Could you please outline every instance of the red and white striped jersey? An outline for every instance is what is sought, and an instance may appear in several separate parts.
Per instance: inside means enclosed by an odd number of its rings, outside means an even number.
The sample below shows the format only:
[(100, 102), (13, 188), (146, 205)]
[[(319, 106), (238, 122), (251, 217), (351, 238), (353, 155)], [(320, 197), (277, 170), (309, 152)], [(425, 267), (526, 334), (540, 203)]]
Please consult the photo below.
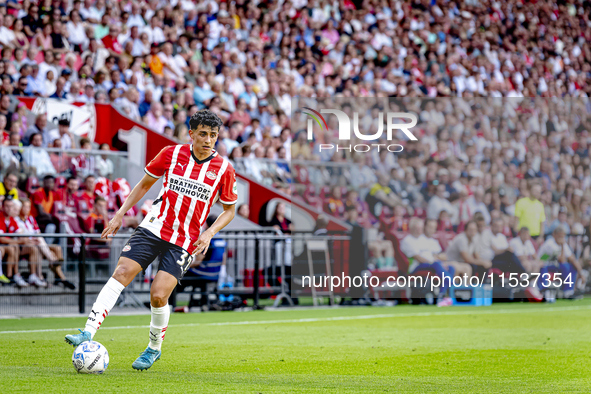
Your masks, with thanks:
[(157, 178), (163, 177), (163, 188), (140, 226), (149, 230), (155, 235), (163, 240), (181, 247), (192, 254), (196, 248), (192, 245), (198, 240), (200, 232), (213, 204), (219, 200), (222, 204), (231, 205), (237, 203), (237, 191), (235, 171), (229, 161), (220, 156), (215, 150), (210, 157), (202, 161), (196, 158), (190, 144), (167, 146), (146, 166), (145, 171), (148, 175)]

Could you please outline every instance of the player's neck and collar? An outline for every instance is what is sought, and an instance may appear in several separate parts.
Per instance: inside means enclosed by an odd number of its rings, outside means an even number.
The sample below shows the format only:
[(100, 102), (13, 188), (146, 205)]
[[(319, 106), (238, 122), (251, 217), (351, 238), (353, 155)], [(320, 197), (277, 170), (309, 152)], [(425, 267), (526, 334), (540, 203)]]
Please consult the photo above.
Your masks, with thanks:
[(198, 165), (202, 164), (211, 160), (215, 157), (217, 156), (217, 151), (213, 149), (212, 150), (210, 155), (204, 158), (200, 159), (198, 157), (195, 153), (194, 149), (192, 144), (190, 144), (190, 149), (192, 158), (193, 158)]

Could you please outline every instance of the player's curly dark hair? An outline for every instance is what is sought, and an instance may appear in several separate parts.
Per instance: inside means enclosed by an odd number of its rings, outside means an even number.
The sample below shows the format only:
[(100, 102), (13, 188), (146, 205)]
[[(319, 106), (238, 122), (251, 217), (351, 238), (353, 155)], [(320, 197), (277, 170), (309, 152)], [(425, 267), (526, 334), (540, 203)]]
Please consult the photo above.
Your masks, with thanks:
[(195, 130), (201, 125), (208, 126), (213, 129), (217, 128), (219, 130), (223, 124), (222, 120), (214, 113), (208, 109), (204, 109), (199, 111), (192, 115), (190, 119), (189, 124), (191, 130)]

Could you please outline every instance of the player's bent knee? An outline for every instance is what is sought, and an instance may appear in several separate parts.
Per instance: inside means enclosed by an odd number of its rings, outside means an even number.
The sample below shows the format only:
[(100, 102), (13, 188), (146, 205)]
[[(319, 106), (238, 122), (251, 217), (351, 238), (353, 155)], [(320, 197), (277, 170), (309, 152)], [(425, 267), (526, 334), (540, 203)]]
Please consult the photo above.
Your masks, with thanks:
[(168, 301), (169, 295), (159, 291), (154, 291), (151, 295), (151, 305), (158, 308), (167, 305)]
[(119, 263), (114, 272), (112, 276), (113, 278), (125, 286), (128, 286), (136, 275), (141, 271), (141, 266), (137, 263), (132, 260), (126, 258), (122, 258)]

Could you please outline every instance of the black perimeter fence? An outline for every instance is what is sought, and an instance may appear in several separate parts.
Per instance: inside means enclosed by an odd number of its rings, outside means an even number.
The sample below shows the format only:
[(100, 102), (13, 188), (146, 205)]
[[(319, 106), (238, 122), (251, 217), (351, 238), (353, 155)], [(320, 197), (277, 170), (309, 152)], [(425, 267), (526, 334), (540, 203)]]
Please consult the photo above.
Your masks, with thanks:
[[(64, 257), (62, 268), (67, 280), (74, 284), (76, 288), (72, 290), (60, 284), (54, 284), (55, 274), (50, 270), (48, 260), (40, 260), (41, 270), (48, 287), (29, 286), (20, 288), (13, 283), (0, 285), (0, 316), (59, 316), (65, 314), (87, 313), (96, 297), (115, 269), (121, 250), (131, 235), (131, 232), (122, 235), (121, 231), (106, 243), (100, 241), (100, 234), (3, 234), (3, 237), (32, 238), (45, 238), (49, 245), (57, 245), (61, 247)], [(273, 298), (273, 305), (286, 304), (291, 305), (289, 294), (290, 276), (293, 253), (291, 236), (278, 234), (273, 228), (255, 232), (241, 231), (218, 233), (214, 239), (226, 240), (226, 272), (233, 285), (219, 288), (214, 282), (215, 294), (227, 296), (234, 295), (243, 300), (252, 300), (249, 305), (258, 310), (260, 300)], [(147, 270), (139, 274), (121, 294), (116, 307), (143, 309), (149, 301), (149, 296), (151, 280), (156, 272), (157, 260)], [(184, 288), (179, 286), (173, 293), (169, 302), (173, 307), (188, 300), (192, 301), (195, 295), (202, 297), (197, 287)], [(26, 282), (30, 272), (30, 259), (19, 258), (18, 267), (23, 278)], [(3, 263), (6, 272), (6, 257)], [(343, 255), (343, 251), (334, 255)]]

